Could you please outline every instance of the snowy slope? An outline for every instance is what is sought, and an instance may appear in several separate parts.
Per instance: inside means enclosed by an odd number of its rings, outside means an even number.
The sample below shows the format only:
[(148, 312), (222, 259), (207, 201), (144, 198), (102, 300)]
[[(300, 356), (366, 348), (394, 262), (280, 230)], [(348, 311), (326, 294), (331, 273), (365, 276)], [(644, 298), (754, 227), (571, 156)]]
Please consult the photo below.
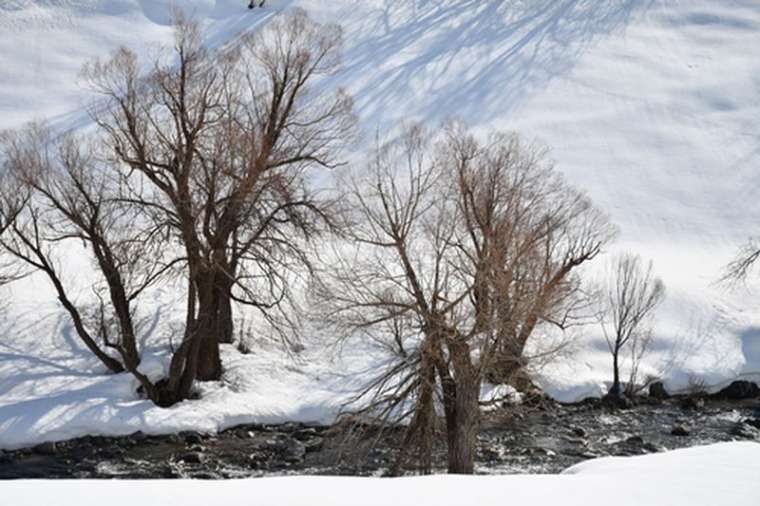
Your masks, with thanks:
[[(652, 259), (668, 287), (668, 298), (658, 318), (658, 344), (644, 372), (662, 375), (674, 389), (696, 380), (714, 384), (740, 373), (760, 372), (760, 292), (756, 283), (733, 293), (713, 285), (723, 266), (746, 237), (755, 233), (760, 222), (760, 179), (752, 176), (760, 165), (760, 63), (754, 48), (760, 47), (760, 3), (752, 0), (538, 0), (509, 2), (466, 0), (268, 0), (266, 9), (246, 10), (244, 0), (7, 0), (0, 2), (0, 128), (12, 128), (34, 118), (50, 117), (59, 129), (86, 126), (82, 107), (91, 96), (76, 81), (83, 58), (106, 54), (120, 44), (127, 44), (147, 55), (171, 38), (169, 7), (181, 7), (206, 24), (210, 44), (221, 44), (242, 29), (257, 29), (282, 10), (300, 5), (319, 21), (338, 22), (345, 28), (344, 68), (325, 86), (345, 86), (354, 96), (366, 139), (391, 130), (399, 121), (422, 120), (435, 123), (454, 115), (480, 131), (493, 127), (516, 130), (551, 147), (551, 156), (573, 184), (585, 189), (622, 230), (614, 250), (630, 250)], [(162, 411), (132, 397), (128, 377), (102, 377), (74, 338), (42, 278), (32, 277), (8, 289), (14, 305), (0, 311), (0, 448), (94, 432), (169, 431), (194, 425), (210, 431), (244, 420), (329, 419), (359, 380), (353, 373), (372, 366), (361, 349), (334, 364), (311, 343), (295, 361), (272, 346), (242, 358), (227, 352), (231, 381), (195, 404)], [(576, 354), (541, 371), (540, 381), (553, 395), (568, 400), (600, 392), (609, 376), (608, 357), (596, 330), (591, 328)], [(172, 290), (156, 293), (155, 307), (145, 309), (145, 340), (156, 343), (171, 330)], [(72, 277), (84, 277), (88, 266), (71, 264)]]
[(0, 483), (0, 490), (5, 504), (16, 506), (104, 504), (115, 506), (142, 504), (156, 506), (179, 504), (190, 506), (214, 504), (236, 505), (327, 506), (346, 506), (360, 504), (368, 506), (443, 506), (525, 504), (536, 506), (629, 506), (712, 506), (716, 505), (755, 506), (760, 502), (760, 443), (727, 443), (639, 457), (597, 459), (572, 467), (560, 475), (466, 477), (462, 476), (440, 476), (390, 479), (372, 478), (308, 477), (266, 478), (225, 481), (124, 481), (114, 480), (84, 481), (19, 481)]

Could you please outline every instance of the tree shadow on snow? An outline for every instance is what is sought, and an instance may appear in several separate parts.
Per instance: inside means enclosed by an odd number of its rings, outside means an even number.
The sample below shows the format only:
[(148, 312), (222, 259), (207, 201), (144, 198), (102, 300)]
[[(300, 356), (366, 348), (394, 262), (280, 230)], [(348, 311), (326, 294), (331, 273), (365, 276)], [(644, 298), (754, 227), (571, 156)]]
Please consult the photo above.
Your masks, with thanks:
[[(232, 42), (242, 35), (259, 29), (265, 26), (280, 13), (289, 9), (295, 0), (281, 0), (277, 2), (271, 2), (267, 9), (247, 9), (243, 0), (227, 0), (208, 5), (200, 5), (201, 9), (182, 11), (187, 17), (202, 24), (205, 45), (212, 49), (219, 49)], [(168, 1), (140, 0), (140, 8), (143, 15), (156, 25), (172, 26), (174, 17), (174, 3)], [(68, 132), (84, 129), (92, 125), (92, 119), (86, 110), (77, 109), (57, 116), (50, 119), (50, 125), (55, 131)], [(94, 106), (97, 110), (102, 107), (103, 100), (93, 94)], [(123, 13), (108, 7), (101, 14), (118, 15)], [(150, 55), (141, 55), (142, 63), (149, 67)], [(165, 43), (170, 46), (170, 39)]]
[(569, 72), (586, 49), (601, 37), (624, 29), (631, 19), (649, 8), (654, 0), (538, 0), (527, 2), (409, 0), (405, 2), (386, 0), (385, 8), (369, 21), (364, 20), (346, 29), (380, 35), (371, 35), (349, 49), (345, 56), (345, 76), (363, 81), (356, 97), (361, 117), (381, 114), (385, 108), (403, 103), (409, 106), (397, 109), (419, 120), (438, 121), (454, 116), (467, 120), (489, 121), (514, 109), (525, 96), (545, 86), (554, 78)]

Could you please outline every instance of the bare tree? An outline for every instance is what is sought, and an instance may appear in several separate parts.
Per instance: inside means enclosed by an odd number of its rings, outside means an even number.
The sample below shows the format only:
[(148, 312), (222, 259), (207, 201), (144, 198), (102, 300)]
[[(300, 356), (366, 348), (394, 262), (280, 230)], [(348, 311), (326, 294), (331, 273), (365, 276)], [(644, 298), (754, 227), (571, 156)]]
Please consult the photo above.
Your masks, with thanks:
[(181, 353), (172, 367), (193, 369), (200, 380), (218, 379), (221, 373), (218, 342), (231, 342), (233, 334), (232, 302), (252, 306), (273, 322), (275, 313), (293, 299), (286, 275), (296, 266), (309, 267), (300, 242), (317, 232), (329, 215), (329, 204), (308, 191), (304, 172), (311, 167), (335, 167), (335, 151), (350, 138), (354, 125), (351, 99), (341, 91), (331, 94), (314, 91), (310, 83), (316, 78), (336, 71), (342, 37), (339, 27), (314, 24), (301, 9), (277, 19), (261, 32), (243, 38), (217, 54), (204, 48), (197, 25), (179, 16), (171, 58), (157, 59), (147, 78), (140, 78), (138, 58), (127, 49), (118, 50), (108, 62), (95, 61), (82, 72), (90, 85), (106, 99), (107, 107), (92, 110), (93, 116), (109, 144), (131, 194), (129, 202), (146, 211), (159, 227), (166, 227), (182, 249), (188, 270), (187, 323)]
[[(32, 125), (23, 131), (8, 133), (3, 137), (2, 151), (7, 184), (0, 193), (0, 215), (6, 217), (7, 229), (0, 237), (0, 243), (5, 251), (28, 266), (44, 273), (53, 286), (60, 302), (71, 318), (78, 336), (93, 354), (112, 372), (129, 371), (138, 379), (149, 397), (162, 405), (170, 404), (158, 387), (138, 370), (140, 359), (132, 308), (139, 295), (182, 259), (168, 259), (164, 249), (153, 237), (160, 232), (141, 219), (139, 210), (124, 204), (119, 191), (121, 186), (108, 166), (98, 163), (84, 140), (67, 135), (55, 140), (47, 128)], [(83, 243), (95, 266), (99, 279), (92, 287), (100, 302), (94, 319), (89, 318), (85, 307), (71, 296), (71, 287), (67, 286), (58, 257), (61, 248), (72, 247), (75, 242)]]
[(449, 158), (454, 166), (461, 211), (469, 242), (465, 250), (470, 277), (474, 282), (472, 295), (476, 318), (483, 329), (491, 329), (496, 333), (487, 374), (492, 383), (510, 383), (523, 392), (530, 384), (525, 368), (530, 358), (525, 353), (526, 344), (539, 325), (552, 327), (563, 331), (589, 320), (591, 313), (576, 268), (597, 256), (614, 232), (605, 215), (595, 210), (586, 196), (569, 187), (545, 160), (545, 150), (523, 146), (517, 137), (501, 134), (493, 134), (486, 149), (481, 148), (470, 138), (460, 132), (449, 136)]
[[(0, 215), (8, 226), (1, 240), (5, 250), (48, 276), (83, 342), (112, 372), (128, 371), (137, 377), (149, 398), (165, 407), (188, 397), (194, 380), (217, 379), (221, 373), (219, 342), (231, 340), (233, 329), (232, 304), (247, 304), (257, 309), (285, 335), (284, 325), (295, 322), (287, 309), (293, 301), (292, 277), (311, 268), (305, 244), (331, 224), (331, 201), (309, 191), (306, 171), (313, 167), (334, 168), (336, 149), (350, 140), (354, 127), (351, 99), (340, 91), (334, 94), (312, 91), (309, 84), (315, 77), (333, 72), (339, 63), (340, 29), (311, 22), (300, 9), (275, 20), (264, 32), (244, 37), (219, 53), (205, 49), (197, 25), (178, 16), (173, 54), (155, 60), (147, 76), (140, 77), (138, 58), (127, 49), (119, 49), (107, 62), (95, 61), (83, 69), (84, 78), (106, 99), (91, 111), (100, 132), (89, 138), (55, 140), (43, 127), (6, 135), (4, 148), (13, 187), (3, 188)], [(168, 377), (153, 382), (140, 373), (132, 310), (134, 300), (162, 275), (183, 273), (188, 282), (186, 324), (181, 344), (173, 350)], [(101, 306), (93, 325), (69, 294), (56, 259), (57, 246), (75, 239), (85, 243), (103, 283), (96, 289)]]
[(450, 127), (431, 156), (425, 132), (418, 127), (410, 129), (401, 141), (379, 148), (369, 168), (367, 179), (354, 181), (347, 202), (357, 215), (347, 233), (357, 249), (346, 246), (336, 251), (316, 292), (322, 302), (320, 318), (347, 338), (368, 338), (396, 357), (354, 400), (361, 403), (357, 414), (376, 418), (381, 424), (409, 420), (398, 462), (405, 460), (407, 450), (415, 445), (422, 472), (430, 471), (432, 440), (440, 407), (443, 416), (448, 452), (448, 470), (452, 473), (473, 473), (475, 440), (479, 424), (479, 394), (484, 377), (514, 341), (548, 323), (563, 299), (555, 292), (575, 267), (595, 257), (613, 230), (585, 197), (569, 188), (542, 160), (539, 152), (521, 145), (515, 136), (495, 134), (483, 145), (458, 127)]
[(651, 321), (654, 311), (664, 298), (665, 290), (663, 282), (654, 275), (651, 261), (645, 266), (639, 256), (625, 253), (614, 261), (610, 278), (604, 293), (605, 308), (600, 315), (600, 321), (613, 361), (613, 381), (608, 394), (610, 400), (619, 401), (625, 396), (621, 383), (621, 353), (627, 350), (630, 354), (631, 366), (628, 386), (633, 389), (641, 360), (649, 345), (651, 338)]

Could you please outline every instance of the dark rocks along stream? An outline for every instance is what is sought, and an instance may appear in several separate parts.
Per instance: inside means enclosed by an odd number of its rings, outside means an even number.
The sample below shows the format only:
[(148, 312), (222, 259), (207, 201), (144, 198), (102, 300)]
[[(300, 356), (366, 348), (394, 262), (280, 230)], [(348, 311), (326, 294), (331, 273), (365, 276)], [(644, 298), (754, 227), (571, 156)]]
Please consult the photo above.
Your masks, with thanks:
[[(213, 436), (190, 432), (160, 436), (150, 436), (139, 433), (121, 437), (87, 437), (12, 451), (0, 451), (0, 478), (191, 478), (208, 479), (301, 474), (326, 475), (385, 475), (393, 464), (402, 428), (387, 429), (380, 438), (371, 426), (357, 437), (347, 441), (344, 428), (292, 423), (279, 425), (249, 425), (234, 427)], [(686, 398), (677, 398), (655, 403), (644, 403), (625, 409), (609, 409), (596, 400), (567, 406), (545, 400), (533, 406), (508, 407), (489, 412), (485, 417), (478, 438), (477, 472), (490, 474), (513, 473), (556, 473), (583, 460), (605, 456), (629, 456), (663, 451), (669, 449), (735, 440), (760, 440), (760, 398), (737, 401)], [(444, 453), (440, 445), (435, 452), (436, 465), (443, 471)]]

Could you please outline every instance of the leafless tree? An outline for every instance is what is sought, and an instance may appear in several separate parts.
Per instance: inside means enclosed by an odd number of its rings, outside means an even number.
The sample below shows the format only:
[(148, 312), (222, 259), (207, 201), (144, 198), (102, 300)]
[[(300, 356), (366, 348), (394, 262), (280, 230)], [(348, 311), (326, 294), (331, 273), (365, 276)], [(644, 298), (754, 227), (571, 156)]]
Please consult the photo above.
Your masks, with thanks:
[(470, 138), (461, 134), (449, 136), (449, 157), (456, 168), (457, 194), (469, 242), (465, 250), (469, 277), (473, 280), (472, 301), (476, 317), (483, 329), (492, 329), (495, 334), (487, 375), (493, 383), (511, 383), (520, 390), (525, 390), (529, 382), (525, 369), (529, 357), (525, 353), (526, 344), (539, 325), (553, 327), (562, 331), (587, 321), (591, 313), (576, 268), (595, 257), (614, 233), (605, 216), (594, 209), (586, 196), (569, 187), (545, 160), (544, 150), (523, 146), (517, 137), (498, 134), (492, 136), (486, 149), (481, 148)]
[(297, 10), (276, 19), (262, 31), (242, 38), (218, 53), (204, 47), (198, 25), (178, 16), (174, 46), (169, 57), (156, 59), (147, 78), (140, 78), (138, 57), (128, 49), (120, 49), (108, 61), (96, 61), (84, 68), (83, 77), (105, 98), (106, 106), (92, 109), (92, 115), (116, 158), (113, 165), (121, 169), (126, 186), (132, 193), (127, 201), (145, 211), (155, 221), (155, 227), (168, 229), (171, 239), (182, 248), (187, 268), (188, 291), (186, 332), (174, 367), (184, 369), (188, 363), (200, 380), (218, 379), (221, 373), (219, 343), (233, 340), (232, 303), (251, 305), (274, 323), (276, 310), (281, 310), (293, 299), (287, 277), (296, 266), (309, 268), (300, 243), (319, 231), (328, 220), (330, 204), (308, 190), (305, 173), (311, 167), (335, 167), (335, 152), (350, 139), (354, 126), (351, 98), (341, 91), (332, 94), (315, 91), (310, 84), (315, 78), (334, 72), (339, 63), (341, 32), (337, 26), (323, 26), (311, 21), (303, 11)]
[[(232, 304), (245, 304), (256, 308), (285, 335), (285, 325), (294, 321), (287, 307), (293, 302), (292, 277), (311, 268), (305, 243), (331, 225), (332, 202), (310, 191), (306, 171), (312, 167), (335, 168), (336, 149), (350, 140), (354, 129), (351, 99), (341, 91), (331, 94), (311, 90), (313, 78), (333, 72), (339, 63), (340, 29), (311, 22), (302, 10), (280, 17), (256, 35), (245, 36), (218, 53), (205, 48), (197, 25), (178, 15), (172, 54), (155, 59), (147, 76), (141, 76), (137, 55), (122, 47), (108, 61), (95, 61), (84, 67), (83, 76), (105, 99), (91, 110), (99, 131), (88, 138), (53, 138), (45, 128), (33, 127), (4, 137), (6, 167), (14, 184), (3, 188), (0, 215), (7, 228), (2, 237), (4, 250), (47, 275), (83, 342), (112, 372), (127, 370), (138, 378), (149, 397), (163, 407), (188, 397), (194, 381), (220, 378), (219, 342), (231, 340), (233, 332)], [(188, 285), (185, 333), (172, 355), (168, 377), (154, 383), (140, 373), (132, 310), (134, 300), (162, 275), (184, 273)], [(56, 246), (75, 239), (84, 242), (104, 283), (96, 291), (101, 303), (94, 327), (67, 291), (56, 256)]]
[[(138, 370), (140, 359), (133, 314), (134, 303), (140, 295), (182, 258), (168, 259), (163, 247), (153, 237), (161, 231), (152, 228), (150, 223), (140, 219), (140, 210), (124, 204), (120, 192), (120, 181), (109, 167), (99, 163), (87, 146), (86, 140), (67, 135), (55, 140), (46, 128), (34, 125), (18, 132), (6, 133), (2, 140), (2, 154), (7, 183), (0, 192), (0, 216), (4, 217), (7, 228), (0, 238), (0, 243), (5, 251), (31, 268), (43, 272), (53, 286), (60, 302), (70, 317), (78, 336), (93, 354), (112, 372), (129, 371), (137, 378), (150, 398), (161, 404), (169, 404), (160, 389)], [(71, 294), (71, 286), (67, 286), (58, 255), (62, 248), (73, 248), (77, 242), (84, 244), (100, 278), (92, 288), (100, 301), (95, 318), (89, 318), (86, 310)]]
[(366, 338), (388, 350), (395, 359), (354, 400), (363, 403), (357, 414), (374, 417), (384, 424), (405, 420), (409, 422), (399, 461), (413, 445), (423, 472), (430, 470), (432, 441), (439, 412), (443, 414), (448, 452), (448, 468), (450, 473), (473, 473), (475, 441), (479, 423), (479, 396), (483, 379), (506, 356), (520, 362), (523, 343), (537, 327), (551, 324), (568, 306), (570, 276), (574, 268), (595, 257), (613, 232), (606, 219), (591, 206), (587, 198), (568, 187), (542, 158), (542, 153), (520, 143), (515, 135), (494, 134), (483, 144), (458, 127), (451, 126), (432, 150), (421, 127), (411, 128), (401, 141), (379, 148), (364, 179), (354, 180), (347, 203), (357, 213), (348, 233), (356, 248), (345, 246), (336, 250), (316, 291), (321, 303), (320, 319), (348, 338)]
[(631, 364), (631, 371), (628, 384), (631, 389), (635, 383), (640, 363), (651, 341), (651, 320), (655, 310), (664, 298), (665, 290), (663, 282), (654, 275), (651, 261), (645, 266), (639, 256), (625, 253), (614, 261), (610, 276), (603, 297), (606, 306), (600, 315), (600, 321), (613, 361), (613, 381), (608, 394), (610, 399), (620, 401), (624, 395), (621, 383), (621, 353), (627, 350), (630, 354)]

